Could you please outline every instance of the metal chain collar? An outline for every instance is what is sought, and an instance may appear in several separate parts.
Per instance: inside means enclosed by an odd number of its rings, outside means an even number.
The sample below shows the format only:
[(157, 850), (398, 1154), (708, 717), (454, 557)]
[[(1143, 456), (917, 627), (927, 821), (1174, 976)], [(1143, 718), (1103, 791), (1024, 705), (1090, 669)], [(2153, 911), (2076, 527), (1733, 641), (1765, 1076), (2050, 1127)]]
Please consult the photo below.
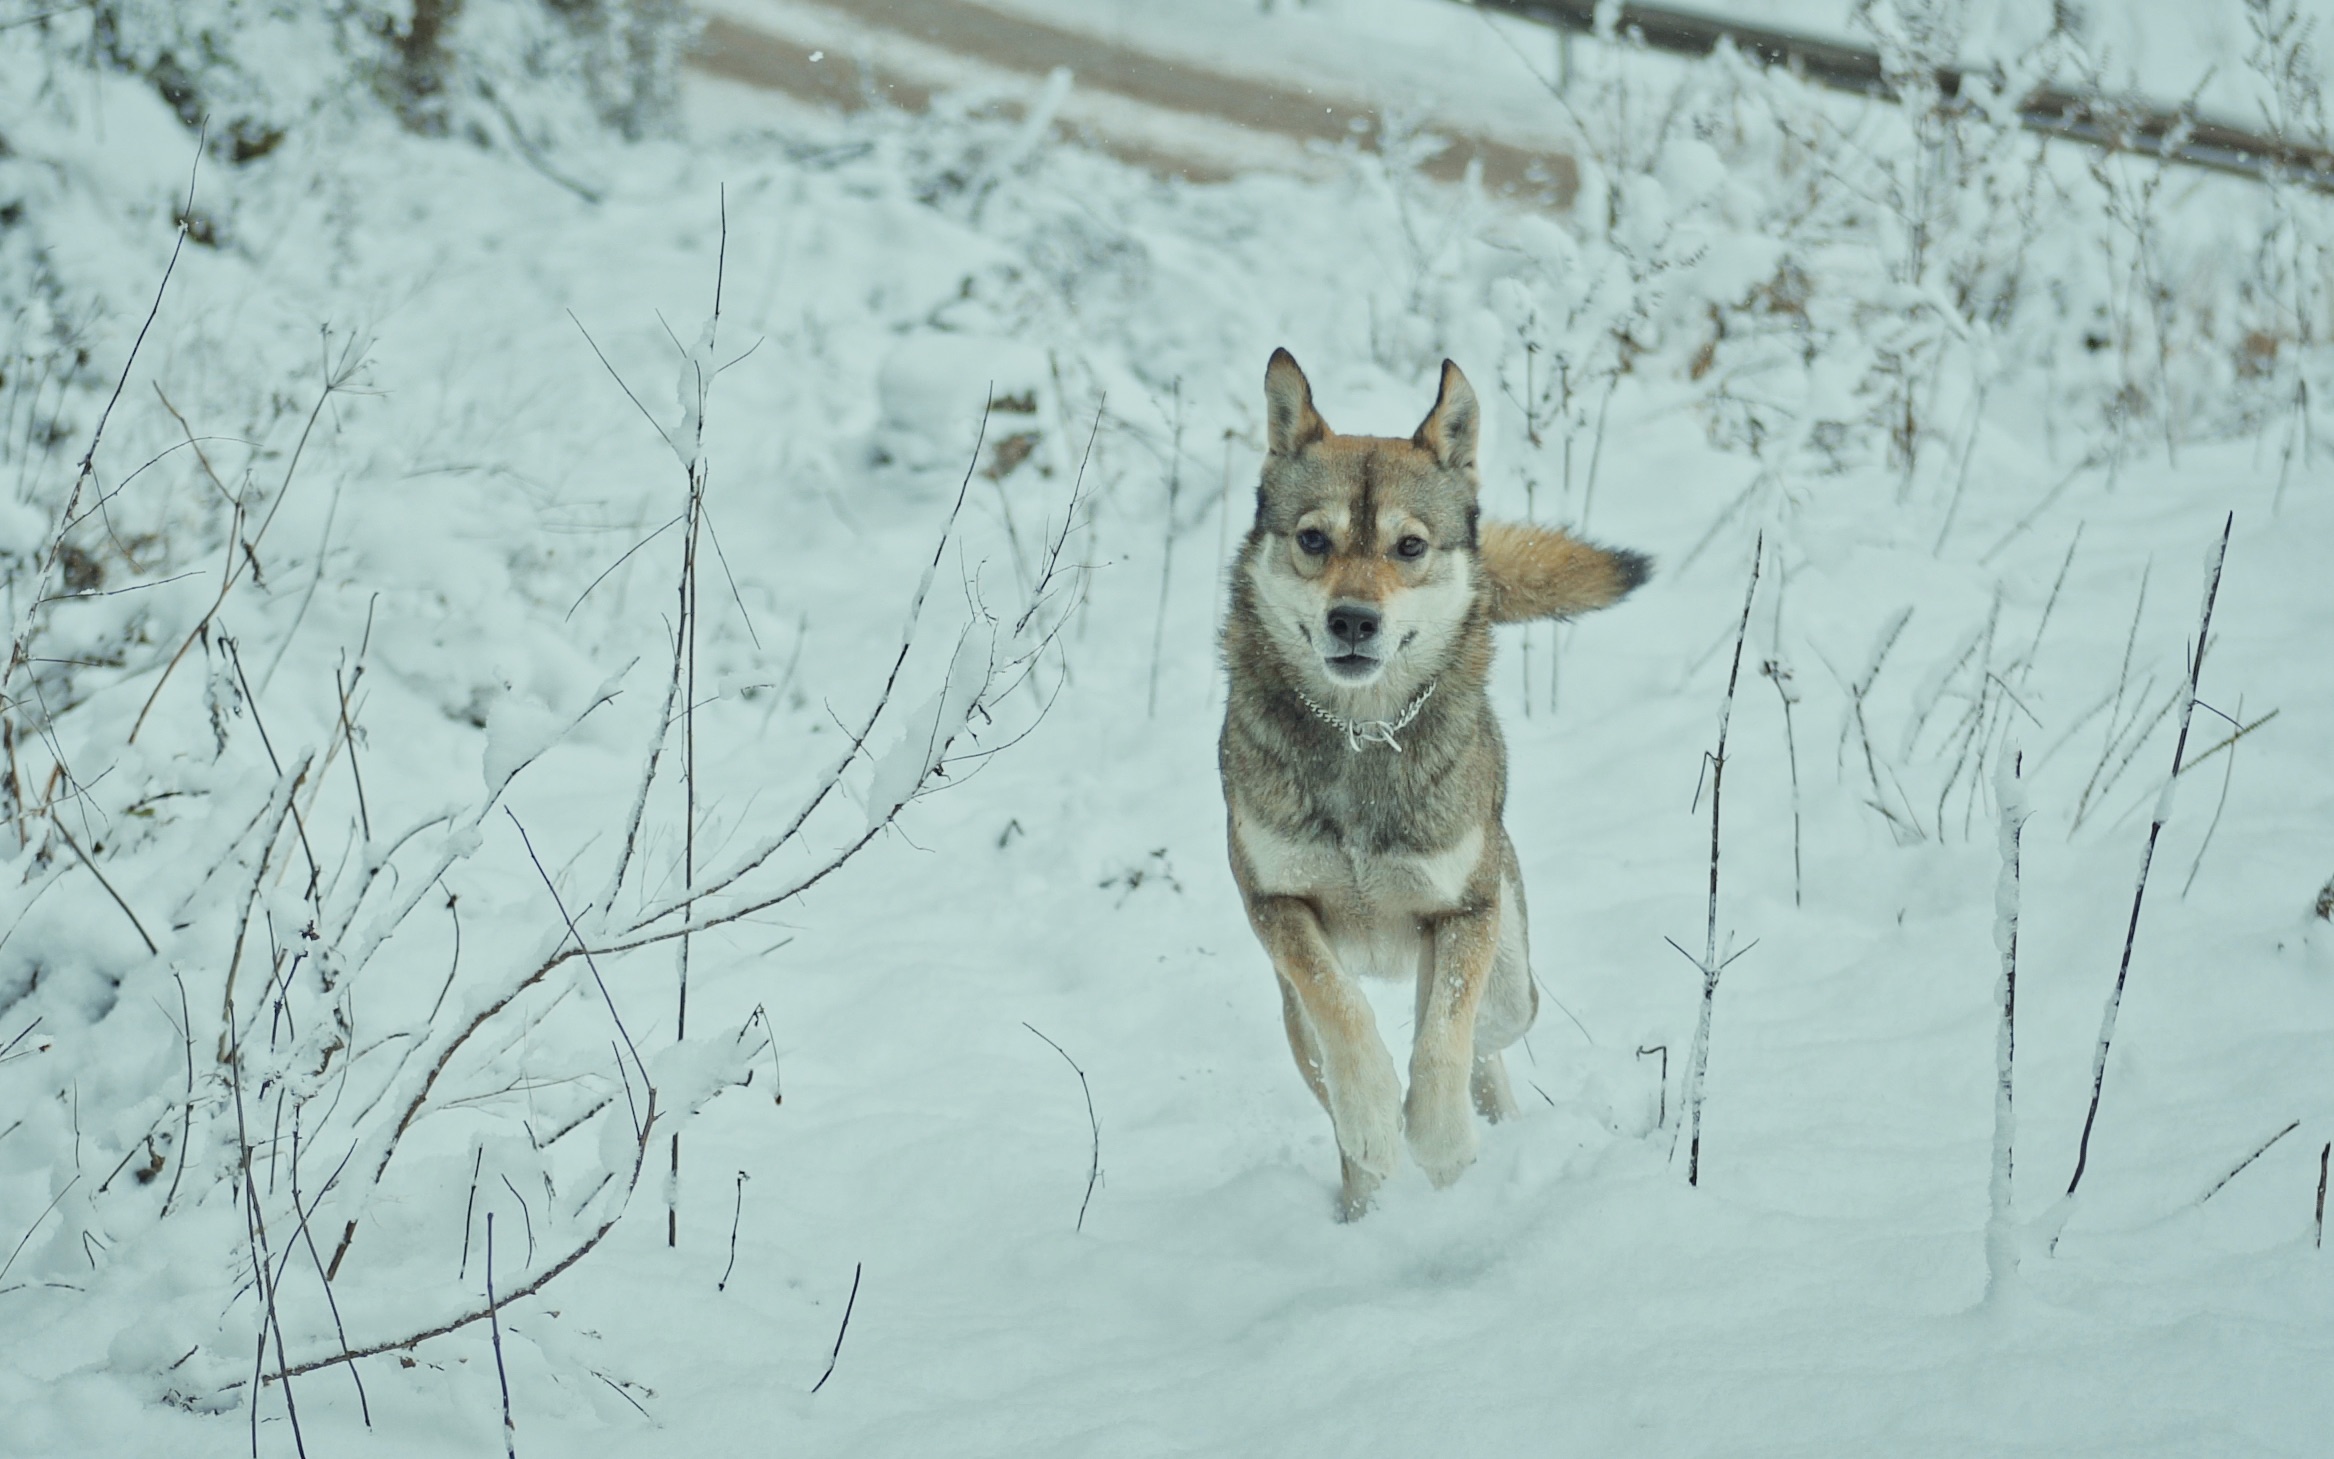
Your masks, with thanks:
[(1399, 719), (1357, 721), (1334, 715), (1299, 690), (1295, 691), (1298, 698), (1316, 717), (1345, 734), (1351, 752), (1359, 753), (1366, 743), (1381, 743), (1401, 754), (1402, 748), (1394, 736), (1405, 729), (1416, 719), (1425, 704), (1435, 691), (1436, 682), (1430, 681), (1409, 704)]

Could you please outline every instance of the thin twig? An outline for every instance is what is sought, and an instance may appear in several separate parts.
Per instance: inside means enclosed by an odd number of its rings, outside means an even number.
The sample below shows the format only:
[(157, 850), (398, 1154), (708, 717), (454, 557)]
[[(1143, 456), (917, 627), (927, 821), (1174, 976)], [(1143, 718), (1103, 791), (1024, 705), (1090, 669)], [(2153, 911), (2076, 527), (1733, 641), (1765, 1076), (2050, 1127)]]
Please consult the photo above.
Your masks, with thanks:
[(499, 1308), (494, 1289), (494, 1214), (490, 1208), (486, 1218), (486, 1265), (485, 1282), (487, 1297), (487, 1311), (502, 1401), (503, 1430), (506, 1448), (506, 1459), (515, 1459), (515, 1426), (500, 1333)]
[[(313, 572), (289, 625), (278, 639), (275, 650), (259, 682), (263, 689), (270, 686), (312, 604), (326, 570), (330, 541), (345, 482), (336, 480), (328, 505), (316, 553)], [(345, 340), (339, 365), (331, 365), (327, 356), (328, 378), (336, 388), (345, 388), (363, 362), (368, 343), (354, 334)], [(323, 344), (329, 349), (328, 336)]]
[(535, 1245), (532, 1224), (531, 1211), (524, 1197), (511, 1182), (507, 1175), (501, 1175), (498, 1171), (498, 1177), (521, 1207), (527, 1246), (525, 1261), (528, 1265), (532, 1263)]
[(2151, 562), (2144, 567), (2135, 602), (2135, 607), (2120, 665), (2114, 696), (2108, 708), (2108, 734), (2099, 758), (2077, 801), (2074, 822), (2078, 826), (2086, 814), (2098, 781), (2122, 736), (2129, 727), (2117, 724), (2127, 693), (2130, 668), (2152, 568)]
[(688, 514), (684, 512), (669, 519), (623, 552), (618, 558), (596, 576), (577, 597), (563, 616), (563, 623), (571, 619), (574, 613), (598, 586), (639, 552), (651, 544), (666, 531), (685, 520)]
[[(1660, 1057), (1659, 1097), (1657, 1111), (1657, 1128), (1666, 1127), (1666, 1104), (1669, 1049), (1665, 1043), (1660, 1045), (1640, 1046), (1635, 1053), (1635, 1057), (1641, 1059), (1650, 1054), (1658, 1053)], [(1553, 1107), (1553, 1099), (1549, 1101)]]
[(1996, 936), (2001, 963), (1995, 992), (2001, 1015), (1997, 1027), (1993, 1144), (1989, 1180), (1989, 1215), (1986, 1232), (1989, 1298), (1999, 1298), (2017, 1273), (2014, 1176), (2015, 1132), (2014, 1086), (2018, 941), (2020, 922), (2022, 828), (2029, 813), (2021, 780), (2022, 754), (2006, 745), (1996, 762), (1995, 789), (1999, 812), (1998, 843), (2000, 862), (1996, 893)]
[(345, 388), (361, 356), (344, 353), (341, 365), (330, 368), (293, 449), (282, 480), (256, 530), (246, 539), (241, 531), (248, 515), (240, 498), (235, 501), (226, 546), (227, 560), (218, 594), (163, 666), (126, 739), (133, 742), (167, 682), (188, 651), (207, 633), (226, 600), (248, 565), (256, 576), (259, 567), (256, 551), (287, 495), (318, 419), (332, 396)]
[(1155, 617), (1146, 713), (1155, 719), (1163, 645), (1164, 628), (1169, 602), (1177, 527), (1176, 515), (1181, 483), (1183, 420), (1182, 382), (1179, 376), (1172, 386), (1174, 403), (1166, 490), (1166, 502), (1162, 532), (1162, 555), (1159, 591)]
[(821, 1390), (834, 1371), (855, 1304), (863, 1269), (863, 1263), (855, 1263), (854, 1278), (846, 1306), (827, 1368), (810, 1392), (815, 1395)]
[(751, 645), (758, 653), (763, 649), (758, 632), (726, 556), (717, 526), (712, 519), (708, 503), (701, 501), (699, 507), (707, 540), (711, 545), (742, 622), (748, 633)]
[(2039, 617), (2034, 636), (2024, 657), (2017, 666), (2018, 682), (2023, 685), (2030, 675), (2079, 545), (2084, 524), (2078, 523)]
[[(335, 681), (339, 724), (344, 742), (348, 745), (351, 764), (351, 773), (359, 809), (360, 827), (365, 842), (369, 844), (373, 838), (358, 756), (357, 744), (350, 715), (349, 695), (355, 683), (343, 684), (340, 668), (335, 666)], [(363, 671), (361, 662), (355, 673), (356, 678), (361, 679)]]
[(735, 1265), (737, 1240), (742, 1213), (743, 1188), (749, 1176), (741, 1169), (736, 1175), (736, 1201), (733, 1211), (733, 1222), (729, 1240), (728, 1259), (721, 1277), (717, 1282), (717, 1292), (724, 1291)]
[(227, 489), (201, 445), (202, 441), (225, 441), (252, 449), (260, 443), (238, 437), (218, 436), (197, 437), (185, 415), (170, 400), (159, 381), (150, 381), (164, 410), (180, 425), (185, 439), (184, 443), (192, 449), (206, 477), (224, 502), (232, 508), (235, 503), (235, 495)]
[[(696, 740), (698, 616), (698, 555), (706, 480), (703, 435), (708, 383), (699, 372), (693, 418), (697, 431), (686, 470), (688, 496), (678, 595), (679, 626), (674, 649), (685, 658), (683, 701), (683, 917), (686, 922), (694, 902), (698, 808)], [(677, 1122), (670, 1136), (667, 1194), (667, 1248), (677, 1247), (681, 1133)], [(685, 1039), (692, 939), (685, 931), (676, 944), (676, 1043)], [(726, 197), (722, 193), (721, 232), (713, 312), (706, 332), (709, 351), (717, 331), (726, 254)]]
[(480, 77), (475, 83), (479, 95), (487, 101), (504, 123), (510, 137), (522, 160), (542, 176), (589, 205), (597, 205), (603, 200), (600, 192), (563, 174), (527, 135), (518, 117), (491, 84)]
[(158, 314), (188, 234), (186, 219), (190, 215), (199, 166), (207, 135), (207, 119), (201, 130), (190, 171), (186, 201), (181, 210), (174, 245), (148, 313), (134, 339), (115, 386), (99, 416), (89, 445), (78, 464), (75, 480), (59, 518), (61, 525), (44, 555), (40, 571), (27, 598), (26, 612), (13, 641), (5, 669), (0, 671), (0, 698), (20, 667), (29, 662), (38, 611), (64, 549), (64, 531), (72, 524), (83, 489), (96, 478), (94, 461), (113, 409), (117, 404), (142, 345)]
[[(255, 1296), (262, 1304), (251, 1398), (251, 1430), (254, 1459), (257, 1454), (258, 1392), (268, 1338), (272, 1331), (277, 1353), (277, 1376), (281, 1381), (287, 1417), (291, 1424), (298, 1454), (305, 1459), (305, 1448), (282, 1330), (274, 1264), (261, 1200), (252, 1166), (252, 1149), (246, 1121), (242, 1076), (243, 1055), (239, 1040), (228, 1062), (236, 1122), (239, 1168), (252, 1264)], [(234, 1024), (231, 1004), (227, 1020), (231, 1030)]]
[(645, 1418), (651, 1417), (647, 1409), (620, 1384), (595, 1370), (592, 1375), (598, 1378), (620, 1397), (632, 1406)]
[[(2223, 815), (2231, 789), (2236, 756), (2232, 747), (2249, 732), (2275, 717), (2277, 711), (2273, 710), (2250, 725), (2242, 726), (2213, 749), (2198, 757), (2198, 762), (2225, 748), (2231, 751), (2213, 813), (2181, 890), (2181, 900), (2185, 899), (2200, 871)], [(2243, 700), (2240, 696), (2237, 708), (2240, 719), (2243, 712)], [(2194, 765), (2182, 767), (2181, 774)]]
[(2313, 1245), (2314, 1249), (2322, 1249), (2328, 1187), (2329, 1159), (2334, 1156), (2334, 1141), (2322, 1146), (2319, 1178), (2316, 1195)]
[(1727, 759), (1726, 747), (1744, 642), (1763, 560), (1763, 531), (1754, 542), (1753, 562), (1740, 621), (1723, 704), (1715, 752), (1709, 758), (1712, 806), (1705, 951), (1697, 963), (1703, 978), (1702, 996), (1688, 1070), (1687, 1106), (1690, 1122), (1689, 1155), (1689, 1186), (1698, 1186), (1704, 1077), (1706, 1072), (1715, 991), (1725, 965), (1717, 957), (1717, 927), (1720, 880), (1720, 816), (1723, 773)]
[(650, 1076), (613, 1002), (612, 996), (589, 947), (551, 877), (532, 845), (531, 840), (515, 813), (506, 807), (506, 813), (519, 833), (530, 859), (553, 899), (577, 951), (583, 956), (619, 1033), (644, 1084), (650, 1083)]
[(0, 32), (39, 24), (58, 17), (96, 8), (99, 0), (82, 0), (82, 3), (65, 6), (13, 19), (0, 23)]
[(1025, 1021), (1023, 1026), (1050, 1046), (1068, 1063), (1080, 1080), (1089, 1119), (1092, 1147), (1089, 1178), (1074, 1229), (1082, 1233), (1082, 1223), (1099, 1177), (1099, 1127), (1091, 1096), (1090, 1085), (1085, 1072), (1057, 1042)]
[(0, 1263), (0, 1279), (4, 1277), (34, 1233), (63, 1200), (65, 1195), (79, 1183), (81, 1176), (76, 1174), (65, 1182), (19, 1239), (6, 1261)]
[(71, 836), (60, 818), (50, 816), (51, 825), (58, 835), (83, 863), (129, 920), (151, 954), (158, 955), (158, 947), (121, 894), (110, 883), (87, 852)]
[(284, 819), (290, 814), (293, 796), (307, 774), (308, 762), (303, 758), (290, 776), (280, 776), (268, 803), (246, 834), (265, 824), (265, 831), (258, 843), (259, 853), (245, 897), (223, 984), (219, 1061), (225, 1063), (238, 1036), (233, 1017), (234, 995), (241, 959), (255, 908), (269, 869)]
[(424, 1021), (424, 1026), (434, 1026), (438, 1013), (459, 971), (462, 935), (456, 894), (448, 889), (446, 904), (452, 924), (452, 949), (448, 975), (433, 1003), (430, 1013)]
[(610, 375), (666, 444), (678, 457), (679, 451), (670, 435), (641, 402), (608, 359), (579, 318), (569, 309), (569, 316)]
[(2216, 1195), (2247, 1168), (2287, 1135), (2297, 1129), (2300, 1122), (2297, 1118), (2266, 1139), (2248, 1155), (2241, 1160), (2199, 1197), (2196, 1203), (2200, 1207)]
[[(534, 1296), (598, 1247), (621, 1218), (644, 1168), (647, 1150), (646, 1131), (651, 1130), (658, 1115), (655, 1089), (648, 1090), (648, 1107), (639, 1123), (644, 1133), (635, 1147), (634, 1162), (615, 1210), (566, 1253), (527, 1282), (500, 1297), (500, 1305), (507, 1306)], [(335, 1363), (406, 1349), (488, 1319), (488, 1309), (482, 1306), (421, 1330), (374, 1342), (348, 1352), (337, 1352), (291, 1365), (282, 1376), (299, 1377)], [(263, 1381), (274, 1382), (277, 1375), (266, 1375)]]
[[(367, 1429), (372, 1427), (367, 1397), (361, 1376), (353, 1357), (347, 1357), (348, 1343), (346, 1331), (332, 1286), (311, 1229), (312, 1208), (303, 1203), (299, 1183), (299, 1150), (300, 1128), (296, 1111), (292, 1136), (293, 1146), (291, 1187), (294, 1209), (299, 1218), (298, 1233), (311, 1259), (324, 1292), (340, 1346), (360, 1403), (360, 1414)], [(356, 1151), (353, 1144), (348, 1155), (343, 1158), (343, 1168)], [(325, 1192), (319, 1192), (318, 1203), (323, 1200)], [(333, 1182), (328, 1180), (327, 1191)], [(332, 1180), (337, 1180), (337, 1169)]]
[[(573, 919), (569, 918), (567, 923), (573, 947), (564, 942), (533, 969), (518, 979), (484, 1007), (475, 1012), (461, 1029), (442, 1045), (424, 1072), (382, 1147), (374, 1167), (372, 1181), (377, 1185), (399, 1147), (405, 1133), (419, 1116), (451, 1060), (478, 1032), (519, 998), (575, 955), (588, 954), (590, 950), (577, 935)], [(375, 948), (432, 887), (440, 885), (440, 879), (455, 857), (449, 854), (442, 857), (432, 875), (416, 879), (415, 889), (404, 904), (383, 920), (383, 925), (371, 941)], [(347, 1221), (328, 1269), (335, 1276), (350, 1247), (358, 1224), (357, 1218), (352, 1217)], [(523, 764), (504, 776), (499, 786), (490, 787), (489, 800), (465, 830), (476, 831), (502, 789), (523, 768)], [(550, 887), (555, 903), (565, 917), (564, 903), (542, 866), (539, 858), (534, 858), (530, 844), (529, 851), (539, 873)], [(347, 960), (347, 971), (353, 972), (363, 967), (363, 957)], [(645, 1130), (646, 1122), (636, 1109), (633, 1121), (636, 1132)], [(623, 1051), (619, 1046), (615, 1054), (620, 1071), (624, 1068)], [(624, 1073), (628, 1099), (630, 1095), (629, 1073)], [(385, 1087), (375, 1099), (386, 1098), (390, 1090)], [(652, 1088), (649, 1111), (653, 1115), (654, 1101)], [(521, 827), (522, 843), (526, 842), (526, 835)], [(605, 702), (604, 698), (595, 702), (593, 707)], [(641, 1069), (645, 1080), (645, 1065)], [(438, 1335), (434, 1331), (424, 1336)], [(622, 1033), (620, 1019), (617, 1026)]]
[(1786, 730), (1786, 743), (1792, 793), (1793, 864), (1794, 878), (1794, 907), (1803, 905), (1801, 793), (1797, 766), (1792, 707), (1798, 701), (1792, 673), (1787, 664), (1778, 658), (1765, 660), (1761, 671), (1774, 685), (1778, 693)]
[[(2281, 711), (2275, 709), (2251, 722), (2242, 723), (2228, 736), (2180, 767), (2178, 774), (2186, 774), (2222, 751), (2230, 749), (2235, 743), (2276, 718)], [(2242, 715), (2242, 700), (2240, 700), (2237, 713), (2241, 721)]]
[[(257, 699), (245, 674), (236, 640), (222, 630), (218, 638), (234, 671), (264, 750), (279, 778), (284, 773), (266, 730)], [(320, 867), (305, 832), (304, 822), (295, 804), (287, 799), (287, 807), (308, 865), (309, 877), (304, 899), (314, 902), (318, 899), (321, 881)], [(321, 905), (317, 910), (321, 921)]]
[(172, 1180), (161, 1207), (158, 1219), (167, 1217), (175, 1201), (190, 1152), (192, 1114), (194, 1099), (195, 1071), (192, 1034), (191, 1010), (183, 976), (173, 969), (173, 978), (180, 992), (182, 1009), (182, 1028), (186, 1068), (185, 1092), (182, 1102), (182, 1131), (174, 1156)]
[[(1899, 844), (1923, 836), (1916, 818), (1909, 822), (1886, 805), (1887, 792), (1879, 777), (1879, 758), (1873, 746), (1865, 706), (1872, 689), (1914, 612), (1911, 604), (1898, 610), (1883, 626), (1876, 639), (1863, 674), (1853, 682), (1840, 680), (1850, 699), (1850, 712), (1843, 720), (1835, 766), (1845, 748), (1847, 731), (1852, 723), (1858, 734), (1872, 794), (1868, 803), (1889, 822)], [(1909, 816), (1915, 816), (1900, 789), (1898, 798)], [(1818, 648), (1818, 656), (1831, 666)]]
[(2093, 1087), (2079, 1143), (2078, 1156), (2066, 1194), (2072, 1198), (2087, 1168), (2088, 1149), (2102, 1096), (2110, 1048), (2133, 953), (2148, 874), (2157, 841), (2171, 811), (2178, 770), (2184, 759), (2192, 712), (2198, 693), (2202, 667), (2209, 642), (2210, 624), (2233, 524), (2233, 511), (2227, 517), (2211, 562), (2172, 762), (2173, 769), (2157, 799), (2139, 871), (2116, 980), (2105, 1009), (2094, 1061)]
[(460, 1261), (458, 1265), (458, 1280), (466, 1279), (467, 1266), (475, 1215), (475, 1200), (483, 1162), (483, 1145), (474, 1145), (474, 1166), (466, 1199), (464, 1229)]
[(92, 600), (133, 593), (171, 584), (198, 575), (199, 569), (192, 569), (169, 577), (141, 583), (137, 583), (114, 589), (77, 591), (55, 594), (42, 600), (43, 604), (59, 602)]
[[(875, 705), (816, 788), (778, 834), (762, 842), (728, 870), (712, 877), (691, 896), (672, 900), (637, 916), (624, 930), (628, 937), (727, 889), (759, 867), (793, 840), (814, 811), (841, 785), (843, 775), (863, 750), (864, 744), (895, 692), (938, 566), (951, 540), (980, 458), (980, 450), (995, 402), (986, 402), (963, 480), (911, 601), (900, 647), (893, 658)], [(776, 896), (718, 914), (719, 922), (735, 921), (807, 890), (806, 882)], [(670, 939), (716, 923), (712, 919), (701, 924), (672, 929), (624, 944), (627, 948)], [(816, 875), (821, 878), (849, 856), (847, 852)], [(870, 840), (877, 826), (851, 848)], [(1016, 631), (1027, 624), (1027, 614)]]

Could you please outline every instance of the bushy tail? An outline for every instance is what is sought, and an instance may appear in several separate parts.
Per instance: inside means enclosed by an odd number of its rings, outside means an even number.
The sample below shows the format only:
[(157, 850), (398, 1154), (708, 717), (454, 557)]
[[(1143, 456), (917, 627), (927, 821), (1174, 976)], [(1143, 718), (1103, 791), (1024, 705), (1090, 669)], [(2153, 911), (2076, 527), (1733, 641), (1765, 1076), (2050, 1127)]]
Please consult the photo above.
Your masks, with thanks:
[(1652, 560), (1636, 552), (1598, 547), (1571, 537), (1561, 530), (1513, 523), (1486, 522), (1479, 529), (1479, 551), (1485, 579), (1483, 592), (1493, 622), (1512, 622), (1554, 617), (1563, 618), (1612, 605), (1649, 578)]

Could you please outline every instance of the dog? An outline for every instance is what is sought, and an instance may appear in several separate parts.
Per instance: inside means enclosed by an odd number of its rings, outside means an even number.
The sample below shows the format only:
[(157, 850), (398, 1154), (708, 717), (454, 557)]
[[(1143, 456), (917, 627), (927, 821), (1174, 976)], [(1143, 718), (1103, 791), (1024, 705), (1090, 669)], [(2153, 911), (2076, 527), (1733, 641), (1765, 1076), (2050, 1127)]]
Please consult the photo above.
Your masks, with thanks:
[[(1494, 623), (1567, 617), (1618, 602), (1651, 574), (1645, 555), (1597, 547), (1554, 529), (1478, 521), (1479, 402), (1460, 369), (1445, 360), (1435, 405), (1409, 439), (1337, 435), (1320, 416), (1299, 364), (1282, 348), (1266, 369), (1267, 442), (1254, 523), (1233, 565), (1223, 647), (1230, 688), (1219, 753), (1232, 870), (1253, 929), (1276, 970), (1286, 1031), (1300, 1073), (1331, 1119), (1342, 1163), (1341, 1219), (1359, 1217), (1407, 1149), (1438, 1189), (1457, 1179), (1476, 1157), (1475, 1111), (1496, 1122), (1515, 1113), (1500, 1053), (1531, 1027), (1539, 997), (1528, 966), (1526, 905), (1515, 851), (1503, 827), (1506, 749), (1486, 694)], [(1417, 1015), (1406, 1095), (1357, 978), (1414, 977)]]

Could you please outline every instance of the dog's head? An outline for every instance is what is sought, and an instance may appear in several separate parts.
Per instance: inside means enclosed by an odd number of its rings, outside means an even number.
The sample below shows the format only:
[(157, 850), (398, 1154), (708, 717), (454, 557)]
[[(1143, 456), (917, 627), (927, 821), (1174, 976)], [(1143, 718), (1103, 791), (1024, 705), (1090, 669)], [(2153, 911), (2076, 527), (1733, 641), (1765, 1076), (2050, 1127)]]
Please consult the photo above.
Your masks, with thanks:
[(1437, 400), (1411, 438), (1344, 436), (1332, 432), (1313, 405), (1308, 380), (1286, 349), (1275, 351), (1266, 374), (1268, 449), (1258, 488), (1258, 511), (1247, 567), (1265, 626), (1286, 660), (1307, 681), (1347, 699), (1374, 689), (1405, 693), (1432, 677), (1464, 624), (1473, 602), (1476, 570), (1479, 406), (1461, 370), (1445, 361)]

